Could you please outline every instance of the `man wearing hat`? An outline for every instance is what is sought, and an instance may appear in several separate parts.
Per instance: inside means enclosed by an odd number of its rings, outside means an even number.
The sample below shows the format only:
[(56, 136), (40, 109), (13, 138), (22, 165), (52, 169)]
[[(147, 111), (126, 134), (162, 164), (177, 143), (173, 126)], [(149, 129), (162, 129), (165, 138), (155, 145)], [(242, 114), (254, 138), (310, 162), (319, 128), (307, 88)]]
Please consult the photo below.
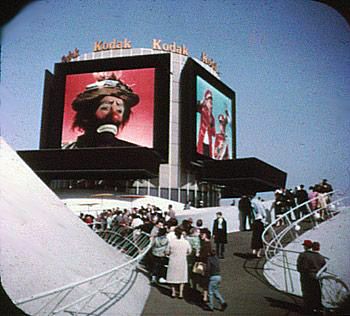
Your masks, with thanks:
[(321, 297), (321, 290), (320, 283), (317, 277), (317, 274), (320, 270), (326, 263), (325, 258), (318, 252), (320, 248), (320, 244), (317, 242), (313, 242), (310, 240), (304, 240), (303, 244), (304, 248), (304, 252), (299, 255), (297, 261), (297, 269), (300, 274), (300, 278), (302, 293), (303, 294), (305, 313), (315, 313), (319, 312), (322, 308)]
[(330, 203), (331, 202), (330, 197), (332, 196), (333, 188), (331, 184), (329, 184), (327, 179), (323, 179), (320, 185), (320, 193), (323, 194), (324, 194), (325, 201), (326, 203)]
[(215, 119), (212, 112), (213, 108), (213, 98), (212, 93), (209, 89), (204, 92), (204, 100), (198, 102), (197, 106), (197, 110), (200, 114), (200, 123), (198, 139), (197, 144), (197, 151), (198, 153), (209, 157), (213, 157), (213, 153), (212, 142), (216, 134), (215, 129)]
[(323, 179), (321, 183), (320, 184), (322, 193), (329, 193), (333, 191), (333, 187), (332, 186), (328, 181), (327, 179)]
[(72, 104), (72, 108), (76, 113), (72, 127), (85, 133), (78, 137), (77, 141), (66, 146), (65, 149), (92, 147), (102, 147), (128, 145), (129, 146), (133, 144), (117, 139), (116, 137), (120, 129), (122, 129), (129, 120), (131, 113), (131, 108), (137, 105), (139, 101), (139, 96), (133, 92), (131, 88), (120, 80), (114, 72), (107, 72), (103, 73), (98, 73), (94, 74), (96, 82), (88, 85), (83, 92), (77, 95)]

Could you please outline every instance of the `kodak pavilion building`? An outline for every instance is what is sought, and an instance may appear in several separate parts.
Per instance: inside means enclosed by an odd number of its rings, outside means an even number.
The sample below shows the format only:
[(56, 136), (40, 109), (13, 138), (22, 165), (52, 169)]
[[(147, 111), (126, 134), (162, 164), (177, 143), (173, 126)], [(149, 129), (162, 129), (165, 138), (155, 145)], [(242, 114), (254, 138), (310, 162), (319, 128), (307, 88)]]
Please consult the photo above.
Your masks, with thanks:
[(122, 195), (152, 195), (184, 203), (190, 200), (194, 206), (218, 206), (220, 198), (230, 198), (245, 194), (270, 191), (285, 186), (286, 173), (256, 158), (236, 158), (236, 113), (235, 92), (220, 80), (216, 63), (203, 52), (199, 59), (190, 57), (186, 46), (154, 39), (150, 48), (133, 48), (129, 39), (114, 40), (108, 42), (98, 41), (94, 43), (93, 52), (80, 55), (77, 49), (62, 58), (61, 62), (55, 64), (54, 74), (46, 70), (44, 87), (40, 149), (31, 151), (19, 151), (20, 155), (39, 176), (54, 190), (75, 188), (84, 189), (110, 189)]

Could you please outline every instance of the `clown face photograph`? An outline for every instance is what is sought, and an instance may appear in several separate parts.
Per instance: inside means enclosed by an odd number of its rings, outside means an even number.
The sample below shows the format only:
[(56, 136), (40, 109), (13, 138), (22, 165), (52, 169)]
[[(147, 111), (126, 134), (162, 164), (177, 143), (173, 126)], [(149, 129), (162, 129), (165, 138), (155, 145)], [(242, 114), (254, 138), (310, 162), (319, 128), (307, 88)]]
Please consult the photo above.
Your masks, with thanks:
[(151, 148), (153, 144), (154, 106), (154, 83), (155, 71), (152, 67), (151, 68), (137, 69), (118, 71), (88, 73), (67, 75), (66, 79), (64, 111), (61, 147), (65, 149), (92, 147), (131, 146), (142, 146)]

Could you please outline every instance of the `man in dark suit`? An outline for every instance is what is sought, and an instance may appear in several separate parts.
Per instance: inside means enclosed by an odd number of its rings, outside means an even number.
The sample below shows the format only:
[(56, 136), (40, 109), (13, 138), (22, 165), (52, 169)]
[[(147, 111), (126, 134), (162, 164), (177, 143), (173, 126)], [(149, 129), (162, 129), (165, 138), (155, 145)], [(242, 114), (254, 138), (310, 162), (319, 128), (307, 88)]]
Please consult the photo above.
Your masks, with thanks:
[(249, 226), (250, 230), (254, 220), (252, 213), (252, 207), (251, 202), (248, 196), (247, 195), (243, 195), (239, 201), (238, 205), (240, 220), (240, 231), (246, 231), (247, 229), (246, 223), (248, 218)]
[(223, 259), (224, 257), (225, 244), (227, 243), (227, 223), (222, 214), (222, 212), (217, 212), (216, 215), (218, 217), (214, 220), (213, 227), (213, 235), (214, 241), (216, 245), (216, 253), (218, 254), (219, 258)]
[(303, 205), (296, 210), (295, 214), (297, 218), (298, 219), (307, 214), (307, 204), (304, 204), (304, 203), (308, 201), (308, 194), (306, 190), (305, 191), (304, 186), (302, 183), (297, 189), (295, 194), (297, 205), (299, 205), (303, 204), (305, 205)]
[(300, 274), (300, 279), (304, 303), (305, 312), (308, 314), (317, 313), (322, 310), (321, 295), (321, 288), (319, 280), (317, 277), (317, 274), (320, 270), (326, 263), (325, 259), (319, 252), (320, 248), (320, 244), (317, 242), (313, 242), (310, 240), (304, 240), (303, 245), (305, 251), (298, 256), (297, 263), (297, 269)]

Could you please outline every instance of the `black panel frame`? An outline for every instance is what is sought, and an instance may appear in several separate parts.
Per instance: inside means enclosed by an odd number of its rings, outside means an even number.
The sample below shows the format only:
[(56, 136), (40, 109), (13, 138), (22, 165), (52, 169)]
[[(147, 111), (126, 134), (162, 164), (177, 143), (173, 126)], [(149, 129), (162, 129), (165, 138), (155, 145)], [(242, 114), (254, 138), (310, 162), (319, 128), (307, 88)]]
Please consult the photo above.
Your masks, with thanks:
[(158, 177), (159, 169), (161, 158), (154, 150), (144, 147), (107, 147), (105, 148), (85, 148), (73, 150), (52, 149), (48, 149), (25, 151), (18, 151), (19, 156), (24, 160), (37, 175), (46, 180), (63, 179), (117, 179), (121, 180), (132, 179), (146, 179)]
[(286, 184), (287, 173), (277, 168), (272, 166), (265, 162), (253, 157), (233, 160), (219, 161), (204, 161), (201, 170), (201, 180), (221, 185), (227, 186), (227, 189), (222, 193), (223, 197), (231, 197), (235, 194), (253, 194), (257, 192), (263, 192), (272, 191), (278, 188), (284, 188)]
[(205, 160), (215, 160), (211, 158), (197, 153), (196, 148), (197, 135), (196, 134), (196, 102), (197, 98), (196, 83), (196, 76), (200, 77), (226, 96), (232, 101), (232, 116), (231, 120), (232, 128), (232, 159), (236, 159), (237, 154), (236, 149), (236, 99), (235, 92), (221, 81), (210, 73), (197, 62), (191, 58), (188, 58), (181, 75), (180, 97), (181, 103), (180, 120), (182, 124), (181, 129), (181, 156), (182, 162), (187, 168), (191, 168), (192, 163), (196, 164)]
[(53, 78), (47, 74), (45, 78), (45, 84), (40, 144), (40, 149), (56, 149), (61, 148), (62, 126), (63, 121), (64, 103), (66, 80), (66, 75), (117, 70), (123, 70), (147, 68), (155, 68), (155, 73), (154, 98), (155, 96), (154, 113), (153, 148), (162, 158), (163, 162), (168, 162), (169, 123), (170, 81), (170, 54), (165, 53), (160, 54), (112, 58), (104, 59), (99, 59), (55, 64), (54, 74)]

